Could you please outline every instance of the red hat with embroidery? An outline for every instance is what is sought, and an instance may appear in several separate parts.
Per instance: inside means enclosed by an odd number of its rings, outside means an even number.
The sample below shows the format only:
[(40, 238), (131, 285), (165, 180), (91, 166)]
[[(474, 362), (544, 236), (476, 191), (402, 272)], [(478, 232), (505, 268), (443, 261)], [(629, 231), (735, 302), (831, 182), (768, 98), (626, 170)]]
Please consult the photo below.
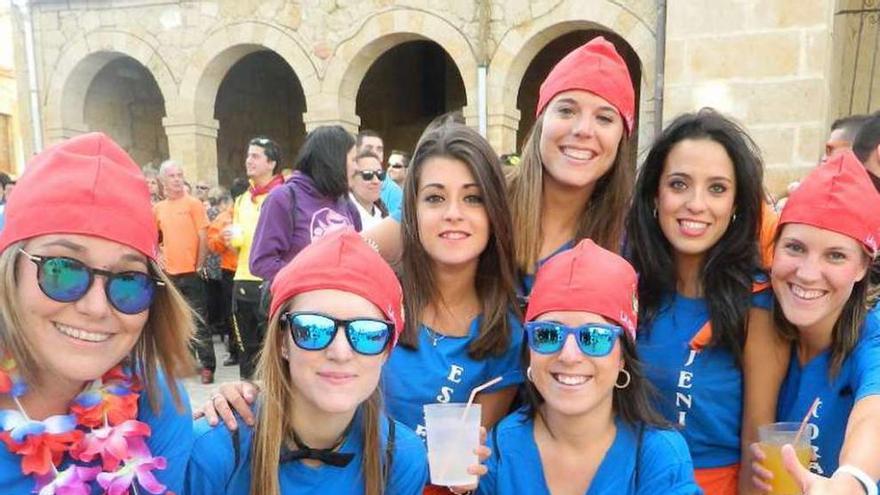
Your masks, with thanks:
[(628, 136), (632, 134), (634, 126), (635, 96), (632, 80), (627, 65), (614, 46), (602, 36), (598, 36), (566, 55), (551, 71), (540, 87), (536, 116), (541, 114), (552, 99), (561, 92), (572, 90), (583, 90), (596, 94), (611, 103), (622, 116)]
[(354, 293), (368, 300), (380, 309), (386, 318), (394, 324), (393, 346), (403, 328), (404, 320), (402, 305), (403, 299), (401, 286), (394, 272), (375, 250), (368, 246), (361, 236), (352, 230), (341, 230), (314, 242), (298, 253), (275, 277), (271, 287), (270, 315), (274, 316), (284, 302), (301, 293), (325, 289), (333, 289)]
[(596, 245), (592, 240), (584, 239), (574, 248), (554, 256), (538, 270), (527, 308), (526, 321), (531, 321), (545, 313), (555, 311), (577, 311), (595, 313), (621, 326), (631, 341), (635, 341), (638, 308), (637, 297), (637, 279), (635, 271), (629, 263), (619, 256)]
[(782, 212), (778, 223), (780, 228), (787, 223), (801, 223), (836, 232), (850, 237), (862, 243), (871, 255), (877, 254), (880, 229), (880, 197), (863, 165), (850, 150), (836, 156), (815, 168), (790, 195)]
[(90, 133), (67, 140), (41, 152), (31, 160), (7, 202), (5, 227), (0, 234), (0, 252), (15, 242), (46, 234), (77, 234), (101, 237), (130, 247), (155, 260), (158, 252), (158, 230), (152, 211), (148, 187), (140, 169), (124, 150), (103, 133)]

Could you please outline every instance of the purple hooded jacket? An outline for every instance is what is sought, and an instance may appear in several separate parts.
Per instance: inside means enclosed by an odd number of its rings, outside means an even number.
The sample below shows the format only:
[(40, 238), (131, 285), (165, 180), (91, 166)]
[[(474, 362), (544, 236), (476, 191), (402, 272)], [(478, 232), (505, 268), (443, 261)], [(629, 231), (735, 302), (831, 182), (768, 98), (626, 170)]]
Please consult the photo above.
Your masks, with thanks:
[(318, 190), (311, 178), (296, 170), (291, 177), (282, 185), (273, 189), (262, 205), (252, 244), (249, 261), (251, 273), (269, 282), (301, 250), (312, 242), (333, 231), (343, 228), (353, 228), (360, 232), (361, 226), (359, 214), (346, 195), (336, 198), (327, 197)]

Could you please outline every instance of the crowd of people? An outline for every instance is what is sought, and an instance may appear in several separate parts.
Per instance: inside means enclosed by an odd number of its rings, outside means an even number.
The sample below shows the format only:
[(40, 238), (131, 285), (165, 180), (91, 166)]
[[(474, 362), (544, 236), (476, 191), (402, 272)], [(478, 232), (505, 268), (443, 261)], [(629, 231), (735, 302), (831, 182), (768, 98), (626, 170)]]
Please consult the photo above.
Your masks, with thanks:
[[(880, 471), (880, 315), (876, 307), (880, 217), (880, 113), (835, 121), (824, 155), (810, 175), (790, 187), (782, 208), (764, 191), (761, 152), (741, 125), (709, 108), (675, 117), (656, 139), (639, 168), (631, 141), (637, 129), (635, 93), (626, 64), (610, 42), (599, 36), (569, 54), (553, 68), (540, 88), (535, 122), (518, 157), (501, 156), (455, 112), (428, 125), (412, 152), (385, 152), (382, 137), (368, 130), (353, 136), (338, 125), (311, 130), (287, 173), (279, 144), (262, 135), (248, 141), (244, 180), (226, 190), (200, 181), (189, 187), (180, 164), (170, 161), (144, 173), (110, 138), (98, 133), (73, 138), (37, 155), (4, 203), (0, 240), (0, 492), (54, 494), (120, 493), (235, 494), (677, 494), (742, 495), (767, 492), (775, 480), (757, 429), (777, 421), (804, 422), (814, 453), (805, 467), (791, 445), (781, 449), (785, 468), (803, 494), (877, 494)], [(484, 428), (469, 486), (434, 486), (429, 481), (424, 405), (467, 402), (472, 390), (492, 381), (476, 395)], [(180, 380), (197, 368), (204, 384), (212, 383), (216, 366), (212, 335), (226, 336), (228, 365), (237, 363), (242, 381), (225, 385), (193, 414)]]

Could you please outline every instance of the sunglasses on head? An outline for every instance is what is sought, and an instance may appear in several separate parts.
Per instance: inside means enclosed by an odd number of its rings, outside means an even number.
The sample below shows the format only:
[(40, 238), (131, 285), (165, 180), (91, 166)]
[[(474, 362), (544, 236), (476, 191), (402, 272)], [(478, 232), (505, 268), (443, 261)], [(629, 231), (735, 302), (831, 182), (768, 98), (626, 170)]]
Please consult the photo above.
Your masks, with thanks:
[(90, 289), (97, 274), (106, 278), (104, 288), (107, 299), (114, 308), (122, 313), (131, 315), (141, 313), (149, 308), (154, 298), (157, 286), (164, 286), (163, 282), (144, 272), (130, 271), (116, 273), (90, 267), (76, 259), (59, 256), (44, 256), (32, 255), (19, 248), (19, 251), (37, 266), (37, 282), (42, 292), (51, 299), (60, 302), (72, 302), (80, 300)]
[(201, 190), (208, 190), (209, 188), (209, 186), (205, 185), (196, 185), (196, 189)]
[(394, 324), (388, 321), (371, 318), (359, 318), (347, 320), (339, 319), (319, 312), (286, 312), (281, 315), (282, 322), (288, 326), (295, 344), (302, 349), (313, 351), (322, 350), (328, 347), (334, 339), (340, 327), (344, 328), (344, 332), (349, 344), (354, 351), (363, 355), (377, 355), (383, 352), (388, 345), (394, 333)]
[(568, 335), (574, 335), (579, 348), (582, 353), (590, 357), (603, 357), (608, 355), (612, 350), (616, 341), (622, 332), (622, 328), (616, 325), (601, 323), (591, 323), (576, 327), (571, 327), (549, 321), (533, 321), (525, 324), (529, 347), (534, 351), (541, 354), (553, 354), (562, 350)]
[(363, 180), (367, 181), (371, 181), (374, 176), (381, 181), (385, 179), (386, 173), (383, 171), (371, 171), (366, 170), (360, 171), (355, 172), (355, 175), (360, 175)]

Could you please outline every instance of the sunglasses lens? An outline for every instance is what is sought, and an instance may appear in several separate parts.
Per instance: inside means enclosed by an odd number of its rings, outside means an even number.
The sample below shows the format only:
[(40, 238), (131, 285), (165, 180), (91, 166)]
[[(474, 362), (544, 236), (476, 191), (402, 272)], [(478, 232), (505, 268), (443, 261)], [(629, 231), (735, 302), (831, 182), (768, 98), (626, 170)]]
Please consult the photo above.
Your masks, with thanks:
[(108, 282), (107, 291), (111, 304), (119, 311), (126, 314), (138, 314), (148, 309), (152, 302), (155, 292), (156, 285), (150, 276), (144, 273), (134, 272), (126, 272), (113, 275)]
[(530, 348), (536, 352), (543, 354), (551, 354), (557, 352), (561, 349), (564, 342), (564, 334), (560, 328), (556, 325), (542, 322), (529, 322), (526, 326)]
[(326, 348), (331, 342), (336, 331), (336, 323), (331, 319), (321, 315), (309, 314), (295, 314), (293, 315), (288, 315), (288, 320), (292, 337), (296, 345), (305, 350), (320, 350)]
[(381, 321), (367, 320), (354, 320), (349, 323), (347, 330), (348, 337), (353, 349), (360, 354), (369, 355), (375, 355), (381, 353), (385, 348), (391, 336), (392, 332), (390, 326), (386, 323)]
[(75, 260), (64, 258), (47, 258), (39, 271), (39, 285), (41, 289), (49, 298), (61, 302), (71, 302), (79, 299), (88, 291), (90, 284), (90, 275), (86, 266)]
[(611, 328), (590, 326), (581, 328), (578, 333), (578, 344), (584, 354), (593, 357), (600, 357), (608, 355), (612, 350), (616, 336), (615, 332)]

